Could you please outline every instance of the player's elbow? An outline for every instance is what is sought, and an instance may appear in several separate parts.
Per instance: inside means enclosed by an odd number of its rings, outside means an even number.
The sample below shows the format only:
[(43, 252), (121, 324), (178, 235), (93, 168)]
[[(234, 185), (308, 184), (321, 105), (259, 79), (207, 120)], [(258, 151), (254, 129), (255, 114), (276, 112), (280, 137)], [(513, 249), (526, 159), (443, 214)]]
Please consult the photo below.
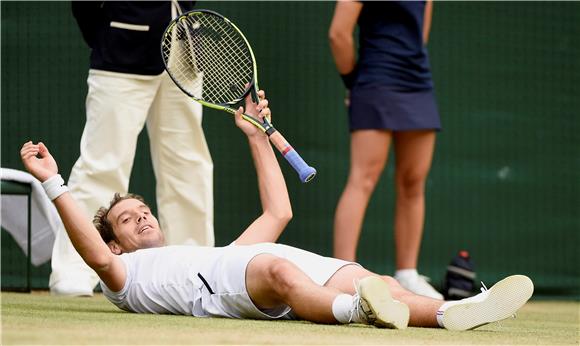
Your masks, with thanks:
[(285, 226), (290, 222), (293, 216), (293, 214), (291, 208), (287, 208), (278, 212), (274, 215), (276, 219), (277, 219), (279, 223), (284, 225)]
[(293, 217), (293, 213), (291, 208), (288, 208), (285, 212), (280, 215), (280, 220), (286, 225), (290, 222)]
[(276, 210), (269, 210), (268, 213), (270, 217), (279, 227), (283, 229), (291, 220), (293, 216), (292, 210), (291, 207), (287, 207), (289, 208), (283, 208)]
[(328, 37), (331, 47), (336, 48), (341, 47), (348, 43), (351, 38), (350, 34), (342, 30), (331, 28), (328, 33)]

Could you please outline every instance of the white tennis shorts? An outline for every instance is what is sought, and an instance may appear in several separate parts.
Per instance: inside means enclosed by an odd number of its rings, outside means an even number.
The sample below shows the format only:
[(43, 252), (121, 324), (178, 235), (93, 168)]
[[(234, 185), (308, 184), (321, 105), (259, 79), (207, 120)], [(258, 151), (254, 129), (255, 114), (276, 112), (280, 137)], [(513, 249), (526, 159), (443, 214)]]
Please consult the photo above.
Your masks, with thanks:
[(292, 318), (292, 314), (287, 315), (291, 310), (290, 306), (284, 305), (273, 309), (261, 310), (256, 307), (250, 298), (246, 288), (245, 277), (247, 265), (256, 256), (262, 254), (269, 254), (289, 260), (299, 268), (316, 283), (322, 286), (342, 267), (352, 264), (358, 264), (328, 257), (324, 257), (313, 253), (286, 245), (269, 243), (263, 243), (252, 245), (231, 245), (225, 248), (221, 255), (205, 265), (200, 274), (205, 282), (202, 290), (201, 301), (196, 302), (193, 315), (207, 317), (221, 317), (251, 319), (263, 319)]

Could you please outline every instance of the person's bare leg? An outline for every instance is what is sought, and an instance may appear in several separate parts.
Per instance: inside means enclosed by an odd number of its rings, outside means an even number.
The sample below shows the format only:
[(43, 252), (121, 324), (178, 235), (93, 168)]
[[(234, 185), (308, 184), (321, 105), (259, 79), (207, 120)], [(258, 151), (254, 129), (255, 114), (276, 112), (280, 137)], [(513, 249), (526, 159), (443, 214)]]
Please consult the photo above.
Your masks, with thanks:
[(337, 323), (332, 311), (333, 300), (341, 293), (337, 288), (319, 286), (297, 267), (287, 260), (268, 254), (262, 254), (253, 258), (248, 265), (246, 271), (246, 286), (251, 299), (258, 308), (265, 309), (286, 305), (290, 306), (298, 317), (309, 321), (321, 323)]
[(358, 130), (351, 133), (351, 160), (348, 180), (337, 206), (334, 221), (334, 257), (351, 261), (356, 260), (356, 250), (367, 205), (386, 163), (391, 139), (391, 132), (382, 130)]
[(389, 285), (389, 289), (393, 298), (408, 305), (410, 312), (410, 316), (409, 325), (421, 327), (438, 327), (436, 315), (439, 308), (445, 302), (414, 294), (406, 290), (400, 286), (398, 282), (391, 277), (376, 274), (358, 265), (348, 265), (338, 270), (326, 283), (325, 287), (333, 288), (348, 294), (355, 294), (355, 288), (352, 280), (359, 280), (369, 276), (377, 276), (383, 279)]
[(393, 134), (395, 148), (396, 170), (396, 199), (395, 222), (396, 269), (416, 269), (417, 265), (423, 231), (425, 212), (425, 184), (431, 165), (435, 143), (435, 131), (413, 131), (411, 132), (397, 132)]

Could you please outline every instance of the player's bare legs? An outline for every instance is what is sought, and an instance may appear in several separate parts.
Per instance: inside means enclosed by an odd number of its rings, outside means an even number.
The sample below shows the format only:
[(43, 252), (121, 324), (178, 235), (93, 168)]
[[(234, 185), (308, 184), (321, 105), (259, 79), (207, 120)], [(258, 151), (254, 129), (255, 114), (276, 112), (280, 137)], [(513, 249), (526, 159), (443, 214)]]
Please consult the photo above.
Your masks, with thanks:
[(421, 327), (437, 327), (438, 325), (436, 317), (437, 311), (443, 303), (443, 301), (417, 295), (404, 289), (396, 280), (388, 276), (382, 276), (371, 272), (364, 268), (357, 265), (347, 265), (334, 274), (324, 286), (334, 288), (342, 292), (354, 295), (355, 291), (353, 280), (360, 280), (369, 276), (378, 276), (388, 284), (390, 292), (393, 298), (404, 303), (409, 307), (410, 313), (409, 325)]
[(396, 269), (416, 269), (423, 230), (425, 213), (425, 182), (431, 166), (435, 143), (435, 131), (411, 131), (409, 132), (397, 132), (393, 133), (396, 164), (396, 173), (395, 177), (396, 185), (395, 237), (396, 249)]
[(388, 153), (392, 135), (390, 131), (378, 130), (358, 130), (351, 133), (351, 160), (348, 180), (345, 188), (340, 198), (336, 209), (334, 221), (334, 257), (351, 261), (356, 260), (356, 250), (367, 205), (387, 161)]
[(262, 309), (274, 308), (283, 305), (291, 306), (296, 315), (306, 320), (321, 323), (337, 323), (332, 311), (333, 300), (341, 293), (337, 288), (319, 286), (297, 267), (287, 260), (268, 254), (262, 254), (253, 258), (248, 265), (246, 271), (246, 285), (249, 295), (256, 306)]
[(248, 265), (246, 271), (246, 285), (249, 295), (256, 306), (262, 309), (266, 309), (288, 305), (293, 309), (293, 313), (300, 318), (314, 322), (323, 323), (362, 323), (385, 328), (403, 329), (407, 327), (409, 319), (409, 308), (405, 304), (392, 299), (389, 288), (386, 283), (377, 277), (369, 276), (356, 283), (356, 290), (351, 280), (351, 286), (347, 293), (331, 286), (321, 286), (312, 281), (309, 277), (290, 261), (268, 254), (262, 254), (253, 258)]

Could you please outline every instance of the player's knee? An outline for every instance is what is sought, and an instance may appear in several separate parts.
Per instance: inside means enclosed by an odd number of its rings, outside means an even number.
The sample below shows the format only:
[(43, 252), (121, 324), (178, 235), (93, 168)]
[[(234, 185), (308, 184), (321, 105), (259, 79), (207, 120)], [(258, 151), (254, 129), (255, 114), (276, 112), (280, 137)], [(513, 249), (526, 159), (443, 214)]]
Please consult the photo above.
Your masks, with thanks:
[(349, 180), (351, 184), (355, 186), (358, 189), (365, 192), (371, 193), (374, 189), (380, 177), (382, 170), (367, 169), (369, 170), (360, 171), (356, 174), (352, 175)]
[(397, 195), (408, 198), (419, 197), (424, 196), (425, 179), (426, 177), (422, 174), (418, 174), (409, 173), (405, 174), (401, 174), (397, 179)]
[(268, 275), (271, 283), (271, 287), (282, 297), (288, 296), (298, 285), (295, 273), (298, 269), (294, 264), (285, 259), (277, 258), (269, 265)]

